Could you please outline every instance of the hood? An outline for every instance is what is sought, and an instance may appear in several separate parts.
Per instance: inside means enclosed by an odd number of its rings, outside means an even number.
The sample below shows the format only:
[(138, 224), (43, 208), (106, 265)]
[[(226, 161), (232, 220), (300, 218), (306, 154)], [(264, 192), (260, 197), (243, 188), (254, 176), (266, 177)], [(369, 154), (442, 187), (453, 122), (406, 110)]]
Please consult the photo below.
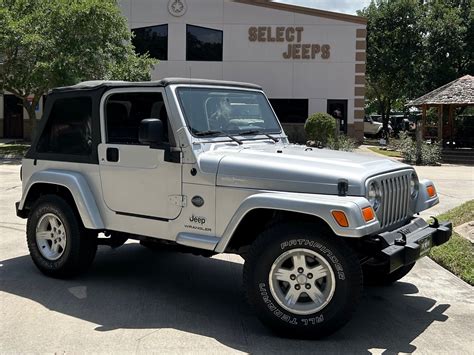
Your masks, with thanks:
[[(348, 195), (365, 195), (365, 181), (368, 177), (401, 169), (411, 168), (409, 166), (392, 160), (368, 155), (291, 145), (273, 144), (245, 144), (244, 146), (216, 148), (200, 155), (201, 166), (217, 165), (217, 176), (216, 185), (220, 186), (292, 192), (331, 194), (338, 194), (337, 186), (339, 179), (346, 179), (349, 184)], [(212, 161), (218, 164), (205, 164)]]

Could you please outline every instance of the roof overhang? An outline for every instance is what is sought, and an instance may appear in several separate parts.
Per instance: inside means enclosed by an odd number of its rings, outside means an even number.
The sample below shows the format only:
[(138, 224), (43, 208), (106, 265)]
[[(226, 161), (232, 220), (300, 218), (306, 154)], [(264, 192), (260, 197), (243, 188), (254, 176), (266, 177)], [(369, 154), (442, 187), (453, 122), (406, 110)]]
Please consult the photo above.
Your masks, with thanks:
[(296, 13), (312, 16), (326, 18), (346, 22), (364, 25), (367, 25), (367, 19), (364, 17), (340, 13), (310, 8), (296, 5), (277, 2), (269, 0), (233, 0), (234, 2), (264, 7), (272, 9)]

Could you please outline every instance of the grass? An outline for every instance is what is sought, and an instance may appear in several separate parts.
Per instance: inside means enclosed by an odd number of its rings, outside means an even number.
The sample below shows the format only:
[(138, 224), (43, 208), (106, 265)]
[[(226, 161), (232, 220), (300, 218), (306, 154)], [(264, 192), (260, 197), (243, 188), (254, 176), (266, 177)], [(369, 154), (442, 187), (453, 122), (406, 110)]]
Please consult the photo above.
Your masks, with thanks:
[(0, 156), (10, 155), (14, 155), (23, 156), (29, 148), (30, 146), (26, 144), (10, 144), (0, 143)]
[[(468, 240), (454, 232), (451, 238), (447, 243), (432, 249), (430, 253), (430, 257), (439, 264), (471, 285), (474, 285), (474, 245)], [(437, 217), (441, 221), (449, 221), (453, 222), (453, 227), (474, 220), (474, 200), (471, 200)]]
[(401, 158), (401, 156), (400, 152), (396, 151), (389, 150), (385, 150), (378, 147), (368, 147), (368, 149), (376, 153), (384, 155), (390, 157)]

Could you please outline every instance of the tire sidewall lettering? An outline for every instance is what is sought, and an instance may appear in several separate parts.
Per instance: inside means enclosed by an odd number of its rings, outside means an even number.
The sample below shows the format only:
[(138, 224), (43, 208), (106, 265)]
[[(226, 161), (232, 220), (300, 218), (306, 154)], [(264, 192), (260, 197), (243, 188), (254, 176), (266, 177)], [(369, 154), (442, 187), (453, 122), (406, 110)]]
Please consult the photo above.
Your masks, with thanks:
[(269, 292), (267, 291), (267, 287), (266, 283), (259, 283), (259, 291), (263, 301), (265, 303), (267, 307), (273, 314), (275, 316), (283, 321), (293, 325), (295, 325), (299, 324), (297, 318), (294, 316), (286, 313), (281, 310), (275, 305), (271, 299)]
[(339, 280), (345, 280), (346, 278), (343, 268), (339, 260), (330, 249), (322, 245), (316, 241), (305, 239), (291, 239), (280, 244), (281, 251), (285, 251), (291, 249), (295, 247), (310, 247), (316, 249), (321, 253), (332, 263), (337, 275)]
[[(345, 240), (325, 231), (318, 231), (313, 223), (297, 223), (291, 222), (274, 226), (263, 232), (253, 244), (246, 259), (244, 266), (244, 281), (247, 299), (261, 321), (271, 329), (285, 337), (306, 338), (321, 338), (342, 327), (350, 318), (359, 300), (362, 287), (362, 271), (357, 256)], [(296, 308), (283, 306), (279, 301), (281, 294), (274, 293), (273, 287), (282, 287), (276, 291), (286, 293), (287, 285), (272, 285), (273, 279), (269, 278), (276, 261), (280, 262), (282, 257), (287, 257), (293, 249), (304, 249), (317, 253), (330, 267), (335, 289), (330, 301), (318, 310), (308, 314), (297, 314)], [(298, 301), (306, 302), (306, 298)], [(324, 282), (323, 278), (317, 282)]]
[[(266, 308), (270, 311), (273, 316), (283, 322), (289, 325), (297, 325), (306, 327), (316, 326), (327, 321), (326, 312), (331, 306), (332, 301), (322, 310), (312, 315), (304, 316), (292, 314), (280, 308), (277, 304), (270, 292), (267, 283), (262, 280), (258, 284), (259, 295)], [(340, 282), (345, 283), (346, 277), (343, 266), (336, 255), (328, 247), (323, 245), (318, 242), (303, 238), (299, 238), (297, 239), (290, 239), (287, 241), (280, 243), (280, 254), (288, 250), (296, 248), (307, 247), (313, 249), (321, 254), (328, 260), (335, 271), (336, 277), (336, 283)], [(329, 314), (334, 313), (331, 310)]]

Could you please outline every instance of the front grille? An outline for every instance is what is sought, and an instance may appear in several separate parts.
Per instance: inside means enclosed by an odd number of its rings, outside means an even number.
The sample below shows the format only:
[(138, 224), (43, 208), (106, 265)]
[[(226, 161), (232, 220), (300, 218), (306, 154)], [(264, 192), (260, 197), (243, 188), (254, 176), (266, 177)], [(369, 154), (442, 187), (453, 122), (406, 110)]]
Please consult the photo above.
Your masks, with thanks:
[(410, 187), (411, 171), (404, 171), (374, 179), (379, 182), (382, 195), (381, 205), (377, 213), (382, 229), (406, 220), (409, 216), (410, 198)]

